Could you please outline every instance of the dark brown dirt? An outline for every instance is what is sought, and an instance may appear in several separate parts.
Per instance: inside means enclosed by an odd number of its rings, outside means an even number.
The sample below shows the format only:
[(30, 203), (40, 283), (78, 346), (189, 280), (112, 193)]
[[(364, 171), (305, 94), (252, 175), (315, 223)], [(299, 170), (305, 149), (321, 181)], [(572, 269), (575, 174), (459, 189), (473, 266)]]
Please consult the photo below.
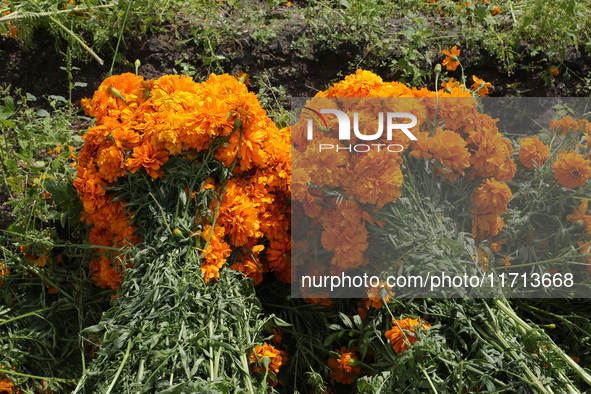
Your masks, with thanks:
[[(292, 43), (305, 32), (306, 27), (304, 21), (295, 19), (285, 21), (284, 29), (278, 33), (277, 38), (262, 46), (247, 34), (243, 34), (241, 38), (216, 48), (216, 52), (230, 59), (219, 63), (224, 72), (235, 74), (243, 70), (252, 76), (267, 75), (271, 86), (284, 86), (288, 96), (303, 97), (314, 95), (317, 90), (325, 89), (329, 84), (354, 71), (351, 60), (364, 55), (365, 43), (343, 43), (331, 51), (320, 48), (292, 49)], [(5, 86), (9, 84), (37, 96), (59, 95), (68, 98), (67, 73), (59, 67), (67, 65), (64, 56), (57, 55), (53, 39), (38, 32), (34, 39), (32, 48), (24, 49), (14, 39), (0, 38), (0, 85)], [(122, 54), (128, 65), (116, 64), (113, 73), (134, 72), (133, 62), (137, 59), (141, 60), (140, 74), (147, 78), (157, 78), (163, 75), (182, 71), (178, 64), (184, 63), (196, 71), (195, 80), (204, 80), (207, 76), (208, 68), (203, 66), (205, 49), (193, 43), (190, 25), (163, 26), (162, 31), (125, 43)], [(511, 96), (517, 93), (515, 86), (523, 96), (538, 97), (583, 95), (582, 90), (576, 90), (581, 81), (556, 79), (549, 85), (537, 75), (518, 70), (511, 76), (495, 58), (474, 57), (468, 49), (462, 52), (462, 60), (468, 77), (474, 74), (494, 85), (491, 96)], [(90, 96), (106, 76), (111, 66), (112, 54), (102, 54), (105, 63), (101, 66), (94, 59), (85, 63), (74, 61), (73, 65), (81, 69), (73, 71), (74, 82), (86, 82), (88, 86), (74, 88), (71, 99), (78, 102), (81, 98)], [(586, 75), (590, 68), (590, 57), (572, 49), (567, 55), (565, 65), (581, 75)], [(387, 68), (367, 67), (387, 80), (397, 80), (401, 76)], [(534, 64), (540, 59), (527, 56), (527, 46), (522, 46), (527, 62)], [(255, 77), (252, 88), (255, 92), (259, 89)]]

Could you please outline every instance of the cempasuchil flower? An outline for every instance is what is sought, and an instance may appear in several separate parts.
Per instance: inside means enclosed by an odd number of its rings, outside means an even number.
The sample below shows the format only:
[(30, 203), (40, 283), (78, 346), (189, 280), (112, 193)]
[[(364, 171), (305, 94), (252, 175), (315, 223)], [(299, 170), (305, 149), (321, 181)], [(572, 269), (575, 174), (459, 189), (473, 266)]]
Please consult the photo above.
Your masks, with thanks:
[(451, 52), (445, 49), (442, 51), (445, 56), (446, 54), (446, 57), (442, 63), (442, 65), (446, 67), (447, 69), (454, 72), (459, 65), (460, 64), (458, 58), (457, 58), (460, 54), (460, 50), (458, 50), (456, 46), (455, 46), (451, 48)]
[(553, 167), (555, 179), (564, 187), (568, 189), (572, 189), (576, 187), (583, 186), (591, 176), (591, 161), (586, 159), (580, 154), (572, 150), (568, 152), (561, 152)]
[(341, 349), (337, 350), (336, 349), (337, 357), (332, 357), (328, 359), (328, 365), (332, 370), (331, 376), (336, 382), (346, 384), (352, 384), (356, 378), (361, 374), (361, 367), (355, 363), (358, 358), (356, 352), (357, 348), (354, 346), (350, 352), (346, 347), (341, 347)]
[(544, 145), (536, 136), (532, 137), (527, 137), (520, 140), (521, 149), (519, 151), (519, 158), (521, 163), (528, 169), (533, 170), (537, 167), (540, 167), (550, 156), (550, 152), (548, 146)]
[(396, 353), (400, 353), (408, 349), (410, 345), (415, 344), (418, 340), (414, 334), (419, 326), (422, 329), (429, 329), (432, 325), (422, 320), (409, 318), (405, 318), (400, 320), (396, 320), (392, 319), (393, 323), (393, 328), (385, 333), (386, 338), (390, 340), (394, 350)]

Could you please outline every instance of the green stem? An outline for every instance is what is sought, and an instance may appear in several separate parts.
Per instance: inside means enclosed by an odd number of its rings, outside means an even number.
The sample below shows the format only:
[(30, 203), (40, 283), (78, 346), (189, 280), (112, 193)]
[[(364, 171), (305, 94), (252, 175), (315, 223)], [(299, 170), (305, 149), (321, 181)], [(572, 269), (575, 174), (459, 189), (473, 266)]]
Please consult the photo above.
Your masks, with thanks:
[(52, 308), (45, 308), (43, 309), (42, 309), (30, 312), (4, 321), (0, 321), (0, 326), (7, 324), (20, 319), (34, 315), (38, 315), (38, 314), (49, 310)]
[(427, 373), (421, 365), (419, 363), (419, 367), (426, 378), (434, 393), (438, 394), (438, 392), (434, 386), (434, 385), (432, 381)]
[(249, 369), (249, 367), (245, 353), (242, 353), (240, 356), (243, 368), (246, 374), (245, 378), (247, 387), (250, 394), (254, 394), (255, 392), (250, 378), (250, 374), (248, 373)]
[(52, 16), (48, 14), (48, 17), (70, 35), (86, 50), (98, 61), (100, 65), (104, 65), (104, 61), (85, 43), (73, 32), (56, 19)]
[(106, 392), (106, 394), (110, 394), (111, 391), (115, 385), (116, 382), (123, 369), (124, 366), (130, 354), (130, 352), (132, 345), (132, 340), (130, 339), (127, 346), (126, 352), (122, 361), (109, 387)]
[(45, 377), (33, 375), (22, 373), (17, 372), (12, 370), (0, 369), (0, 373), (3, 374), (9, 374), (33, 379), (42, 380), (53, 382), (56, 382), (70, 384), (75, 384), (75, 380), (73, 379), (69, 380), (67, 379), (63, 379), (52, 377)]
[[(544, 339), (547, 341), (549, 347), (561, 357), (565, 362), (569, 366), (591, 387), (591, 376), (576, 363), (572, 358), (567, 355), (553, 342), (551, 338), (546, 335)], [(497, 307), (520, 326), (525, 329), (528, 333), (532, 332), (539, 337), (541, 335), (537, 332), (533, 331), (533, 328), (524, 321), (507, 305), (505, 299), (495, 299), (494, 302)]]
[(124, 19), (119, 35), (118, 40), (110, 69), (108, 75), (111, 77), (114, 66), (116, 58), (119, 48), (123, 33), (128, 17), (132, 3), (132, 0), (128, 0), (128, 6), (125, 14)]

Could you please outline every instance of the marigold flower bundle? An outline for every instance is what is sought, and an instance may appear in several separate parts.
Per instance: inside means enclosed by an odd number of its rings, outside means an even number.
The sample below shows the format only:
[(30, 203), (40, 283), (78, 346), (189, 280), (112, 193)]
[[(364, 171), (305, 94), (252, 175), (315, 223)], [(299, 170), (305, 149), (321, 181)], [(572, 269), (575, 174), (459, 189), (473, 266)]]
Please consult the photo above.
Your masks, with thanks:
[[(378, 76), (367, 71), (359, 70), (306, 103), (298, 122), (293, 127), (293, 183), (294, 225), (307, 224), (309, 228), (306, 238), (319, 237), (319, 245), (330, 254), (314, 255), (316, 261), (314, 274), (329, 274), (336, 275), (371, 264), (369, 227), (384, 224), (373, 219), (374, 213), (400, 198), (404, 180), (402, 165), (408, 151), (414, 160), (431, 160), (433, 172), (453, 183), (460, 175), (465, 181), (479, 180), (500, 189), (499, 199), (481, 200), (473, 219), (474, 237), (478, 239), (490, 239), (498, 234), (504, 224), (501, 216), (506, 210), (506, 203), (512, 192), (503, 182), (512, 180), (517, 168), (512, 157), (514, 151), (511, 142), (502, 136), (496, 125), (497, 120), (480, 113), (470, 91), (458, 85), (450, 85), (437, 92), (409, 87), (397, 82), (386, 83)], [(411, 113), (417, 117), (417, 125), (412, 129), (417, 141), (412, 140), (397, 128), (386, 141), (385, 135), (370, 143), (397, 144), (399, 151), (385, 154), (374, 149), (363, 153), (351, 152), (345, 148), (322, 150), (322, 147), (342, 145), (337, 116), (323, 115), (328, 129), (320, 128), (321, 133), (309, 140), (307, 122), (316, 119), (310, 112), (323, 110), (338, 110), (350, 115), (354, 112), (358, 114), (359, 129), (374, 130), (379, 129), (377, 113), (389, 111)], [(313, 252), (304, 244), (303, 249), (298, 251), (297, 266), (309, 270)], [(371, 97), (400, 97), (395, 111), (383, 103), (381, 109)], [(368, 142), (352, 134), (347, 144), (354, 147)], [(443, 127), (433, 126), (434, 119), (446, 119)], [(338, 101), (336, 97), (356, 97)], [(324, 273), (321, 267), (328, 267)], [(343, 196), (336, 200), (335, 195)]]
[[(140, 243), (139, 224), (133, 221), (133, 212), (125, 210), (125, 203), (107, 189), (123, 182), (131, 174), (142, 173), (155, 180), (174, 175), (167, 172), (166, 163), (176, 156), (197, 162), (210, 150), (219, 163), (233, 172), (230, 181), (205, 176), (191, 193), (213, 189), (221, 198), (221, 202), (212, 201), (209, 215), (201, 215), (191, 230), (195, 238), (201, 238), (204, 245), (202, 269), (205, 281), (216, 278), (233, 251), (236, 257), (232, 266), (260, 283), (264, 272), (271, 270), (284, 282), (289, 281), (289, 208), (287, 202), (290, 191), (290, 171), (289, 128), (279, 130), (267, 116), (255, 96), (237, 78), (227, 75), (212, 75), (205, 83), (197, 83), (185, 76), (167, 75), (152, 81), (129, 73), (108, 78), (99, 87), (91, 100), (82, 100), (85, 111), (97, 120), (84, 137), (85, 143), (78, 159), (78, 175), (74, 184), (84, 204), (83, 220), (92, 226), (89, 242), (97, 247), (98, 256), (90, 263), (97, 286), (116, 289), (120, 286), (124, 269), (133, 263), (126, 257), (125, 248)], [(266, 258), (259, 256), (264, 249)]]

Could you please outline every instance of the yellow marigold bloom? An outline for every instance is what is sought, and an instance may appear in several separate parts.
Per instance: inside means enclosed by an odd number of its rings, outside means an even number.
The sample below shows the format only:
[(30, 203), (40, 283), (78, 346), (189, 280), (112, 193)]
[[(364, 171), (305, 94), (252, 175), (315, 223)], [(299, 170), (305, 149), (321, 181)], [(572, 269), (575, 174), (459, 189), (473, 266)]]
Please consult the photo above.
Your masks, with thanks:
[(451, 48), (451, 52), (445, 49), (442, 51), (445, 56), (446, 54), (446, 57), (442, 63), (442, 65), (446, 67), (447, 69), (454, 72), (460, 63), (457, 57), (460, 55), (460, 50), (458, 50), (456, 46), (455, 46)]
[(560, 153), (559, 157), (554, 164), (553, 167), (555, 174), (555, 178), (564, 188), (571, 189), (579, 186), (583, 186), (591, 176), (591, 161), (586, 159), (580, 154), (571, 149), (568, 153), (564, 151)]
[(484, 97), (489, 94), (489, 88), (492, 88), (492, 84), (490, 82), (486, 82), (483, 80), (473, 75), (474, 84), (471, 86), (472, 90), (476, 91), (480, 97)]
[(410, 345), (418, 341), (418, 339), (413, 335), (416, 331), (415, 330), (420, 324), (422, 329), (428, 329), (432, 326), (423, 320), (419, 321), (419, 319), (405, 318), (401, 320), (393, 320), (393, 325), (392, 329), (386, 332), (385, 336), (390, 340), (394, 350), (396, 353), (400, 353), (408, 349)]
[(263, 358), (266, 357), (270, 359), (270, 362), (268, 368), (269, 372), (279, 373), (279, 368), (287, 363), (287, 353), (278, 349), (276, 349), (271, 345), (270, 345), (265, 342), (263, 345), (256, 346), (250, 356), (250, 364), (254, 364), (253, 366), (254, 372), (259, 373), (265, 373), (266, 369), (263, 363)]
[(359, 360), (356, 352), (357, 348), (354, 346), (350, 352), (346, 347), (341, 347), (341, 349), (336, 351), (338, 354), (337, 358), (332, 357), (328, 359), (328, 365), (333, 371), (330, 376), (338, 383), (348, 384), (352, 384), (355, 378), (359, 376), (361, 372), (361, 368), (359, 365), (355, 365), (355, 360)]
[(486, 179), (481, 186), (477, 188), (471, 198), (472, 201), (479, 212), (489, 212), (497, 214), (502, 214), (506, 212), (508, 202), (512, 195), (510, 188), (505, 184), (492, 179)]
[(126, 163), (127, 168), (133, 173), (137, 172), (142, 166), (150, 176), (155, 179), (163, 175), (159, 171), (162, 165), (168, 161), (168, 153), (163, 151), (158, 151), (154, 152), (150, 143), (145, 143), (140, 146), (133, 149), (133, 157), (128, 159)]
[(550, 152), (548, 147), (541, 141), (535, 136), (533, 137), (527, 137), (520, 140), (520, 144), (521, 148), (519, 151), (519, 158), (521, 163), (527, 168), (533, 170), (537, 167), (541, 166), (550, 156)]

